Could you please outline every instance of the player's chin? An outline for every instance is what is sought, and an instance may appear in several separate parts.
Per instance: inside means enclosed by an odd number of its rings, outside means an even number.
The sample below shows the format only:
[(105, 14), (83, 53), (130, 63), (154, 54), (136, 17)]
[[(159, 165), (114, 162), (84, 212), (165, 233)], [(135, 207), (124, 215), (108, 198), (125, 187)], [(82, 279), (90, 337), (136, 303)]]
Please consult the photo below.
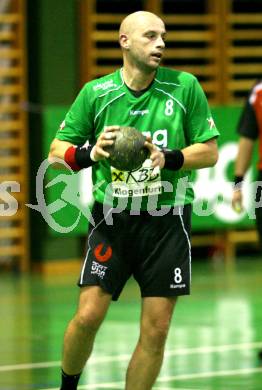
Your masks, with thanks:
[(152, 71), (156, 70), (159, 66), (160, 64), (160, 60), (159, 62), (152, 60), (147, 64), (148, 69)]
[(161, 62), (161, 58), (153, 57), (151, 57), (149, 61), (149, 66), (150, 66), (155, 69), (158, 68)]

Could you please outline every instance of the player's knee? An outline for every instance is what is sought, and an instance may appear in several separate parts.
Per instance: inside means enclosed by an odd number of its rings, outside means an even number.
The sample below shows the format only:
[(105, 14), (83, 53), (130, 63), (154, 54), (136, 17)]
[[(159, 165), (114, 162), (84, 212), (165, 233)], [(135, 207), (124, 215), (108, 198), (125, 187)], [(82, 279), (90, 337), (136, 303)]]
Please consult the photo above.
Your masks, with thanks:
[(169, 327), (169, 323), (168, 321), (160, 320), (154, 322), (147, 325), (142, 331), (141, 338), (148, 347), (153, 351), (157, 352), (162, 350), (165, 344), (168, 333)]
[(81, 328), (82, 330), (92, 332), (96, 332), (101, 324), (103, 320), (103, 316), (99, 311), (93, 310), (81, 310), (76, 314), (75, 319), (77, 326)]

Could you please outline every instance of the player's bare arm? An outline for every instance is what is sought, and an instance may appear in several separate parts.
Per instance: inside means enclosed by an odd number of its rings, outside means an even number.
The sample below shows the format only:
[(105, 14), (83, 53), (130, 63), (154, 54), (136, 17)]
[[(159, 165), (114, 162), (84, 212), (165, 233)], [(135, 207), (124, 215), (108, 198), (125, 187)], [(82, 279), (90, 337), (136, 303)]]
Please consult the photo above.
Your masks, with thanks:
[(238, 176), (244, 176), (248, 169), (249, 168), (253, 152), (255, 140), (245, 137), (241, 136), (243, 137), (240, 138), (238, 151), (235, 166), (235, 175)]
[[(216, 139), (211, 139), (204, 143), (197, 143), (185, 148), (181, 151), (178, 150), (172, 151), (168, 157), (169, 160), (173, 158), (175, 163), (178, 155), (183, 153), (183, 161), (181, 164), (181, 169), (196, 169), (214, 166), (216, 164), (218, 157), (218, 149)], [(148, 139), (145, 143), (145, 145), (148, 149), (150, 153), (150, 158), (152, 161), (152, 167), (159, 167), (160, 169), (167, 168), (166, 163), (167, 157), (165, 148), (162, 150), (158, 148)], [(175, 165), (174, 163), (174, 170), (176, 170)]]
[(52, 162), (52, 167), (55, 169), (63, 169), (65, 168), (63, 164), (60, 164), (55, 160), (59, 158), (59, 159), (64, 160), (64, 156), (66, 151), (68, 148), (73, 146), (72, 143), (66, 141), (62, 141), (56, 138), (55, 138), (51, 144), (49, 153), (48, 158), (48, 160), (51, 164)]
[[(252, 139), (243, 136), (240, 138), (237, 156), (235, 166), (235, 177), (239, 178), (240, 182), (244, 176), (248, 169), (249, 168), (253, 152), (255, 141)], [(241, 212), (243, 209), (243, 196), (241, 188), (241, 184), (234, 189), (232, 199), (232, 205), (233, 209), (237, 212)]]
[(215, 165), (218, 159), (218, 151), (217, 142), (215, 138), (213, 138), (203, 143), (199, 143), (193, 144), (181, 150), (184, 156), (184, 161), (182, 169), (198, 169), (202, 168), (211, 167)]
[[(112, 145), (116, 136), (115, 132), (119, 130), (119, 126), (108, 126), (104, 128), (104, 130), (99, 136), (95, 145), (93, 145), (91, 149), (85, 148), (87, 154), (88, 154), (93, 162), (96, 162), (105, 158), (109, 158), (109, 153), (103, 150), (104, 146)], [(68, 164), (67, 151), (73, 148), (77, 148), (77, 146), (71, 143), (66, 141), (62, 141), (56, 138), (55, 138), (51, 144), (48, 158), (49, 162), (53, 164), (52, 167), (56, 169), (63, 169), (65, 168), (63, 164), (59, 164), (56, 159), (58, 158), (67, 162)], [(82, 154), (85, 152), (83, 149)]]

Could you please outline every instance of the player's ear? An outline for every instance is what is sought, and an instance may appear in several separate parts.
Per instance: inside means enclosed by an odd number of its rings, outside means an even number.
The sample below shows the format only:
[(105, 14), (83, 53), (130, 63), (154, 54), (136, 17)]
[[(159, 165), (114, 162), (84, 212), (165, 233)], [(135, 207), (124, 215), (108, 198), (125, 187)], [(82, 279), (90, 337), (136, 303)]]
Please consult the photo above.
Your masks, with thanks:
[(119, 42), (122, 49), (129, 50), (129, 40), (127, 35), (122, 33), (123, 34), (120, 34), (119, 38)]

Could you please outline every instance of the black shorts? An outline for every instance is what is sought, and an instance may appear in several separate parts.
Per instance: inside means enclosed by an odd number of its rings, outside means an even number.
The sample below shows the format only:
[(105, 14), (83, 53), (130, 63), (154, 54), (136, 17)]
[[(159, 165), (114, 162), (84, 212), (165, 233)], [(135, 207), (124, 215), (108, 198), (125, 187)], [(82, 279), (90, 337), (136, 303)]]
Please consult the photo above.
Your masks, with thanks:
[(107, 292), (111, 294), (113, 300), (117, 300), (125, 284), (132, 274), (139, 284), (142, 297), (169, 297), (190, 294), (191, 264), (190, 232), (191, 228), (191, 205), (172, 208), (165, 216), (153, 216), (142, 210), (139, 215), (131, 215), (128, 210), (116, 213), (116, 209), (108, 209), (103, 212), (103, 205), (95, 202), (92, 214), (95, 222), (95, 226), (90, 225), (89, 229), (87, 254), (83, 266), (78, 284), (80, 287), (84, 286), (99, 285)]
[[(257, 230), (259, 235), (260, 245), (260, 251), (262, 248), (262, 207), (256, 207), (255, 211), (256, 217), (256, 222)], [(256, 203), (262, 202), (262, 187), (260, 186), (257, 187), (256, 195), (255, 199)], [(258, 173), (257, 181), (262, 182), (262, 172), (261, 169)]]

